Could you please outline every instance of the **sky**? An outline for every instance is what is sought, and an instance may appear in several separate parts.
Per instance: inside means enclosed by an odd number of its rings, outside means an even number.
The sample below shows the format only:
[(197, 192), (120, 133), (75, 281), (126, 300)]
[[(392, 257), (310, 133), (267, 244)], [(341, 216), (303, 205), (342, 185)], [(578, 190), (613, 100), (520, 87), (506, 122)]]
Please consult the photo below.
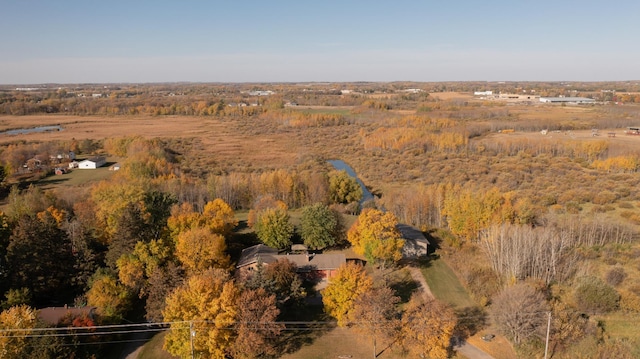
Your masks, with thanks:
[(393, 1), (275, 0), (180, 1), (114, 0), (0, 0), (0, 84), (198, 82), (235, 82), (472, 81), (613, 81), (640, 80), (640, 0), (622, 0), (614, 2), (583, 0), (530, 1), (474, 0), (397, 0)]

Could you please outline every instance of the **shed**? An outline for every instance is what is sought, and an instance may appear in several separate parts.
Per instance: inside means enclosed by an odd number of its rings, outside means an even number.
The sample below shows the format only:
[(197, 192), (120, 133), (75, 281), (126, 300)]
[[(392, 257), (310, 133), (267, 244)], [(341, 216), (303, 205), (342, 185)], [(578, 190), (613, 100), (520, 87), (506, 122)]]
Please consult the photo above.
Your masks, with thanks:
[(92, 157), (79, 162), (78, 167), (80, 169), (96, 169), (96, 168), (104, 166), (106, 163), (106, 158), (101, 156), (95, 156), (97, 157)]
[(423, 256), (427, 256), (429, 242), (424, 235), (420, 230), (412, 226), (405, 224), (399, 224), (396, 226), (401, 233), (402, 237), (405, 241), (402, 251), (403, 257), (408, 258), (414, 258)]

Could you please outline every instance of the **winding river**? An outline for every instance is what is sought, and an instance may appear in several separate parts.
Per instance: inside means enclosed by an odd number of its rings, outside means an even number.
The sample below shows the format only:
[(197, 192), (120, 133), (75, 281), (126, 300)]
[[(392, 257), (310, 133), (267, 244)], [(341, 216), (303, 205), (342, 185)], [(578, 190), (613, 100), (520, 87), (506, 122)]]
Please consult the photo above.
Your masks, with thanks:
[(360, 204), (373, 200), (374, 198), (373, 194), (369, 191), (361, 180), (357, 176), (354, 170), (347, 164), (341, 160), (330, 160), (326, 162), (331, 164), (336, 170), (345, 170), (349, 176), (355, 178), (357, 182), (360, 186), (363, 192), (363, 197), (360, 202)]

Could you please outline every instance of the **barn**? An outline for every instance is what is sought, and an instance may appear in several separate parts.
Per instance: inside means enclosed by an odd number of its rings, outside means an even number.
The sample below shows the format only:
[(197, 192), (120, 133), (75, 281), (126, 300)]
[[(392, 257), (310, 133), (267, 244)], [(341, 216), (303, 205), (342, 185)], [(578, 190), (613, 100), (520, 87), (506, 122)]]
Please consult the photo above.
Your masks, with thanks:
[(97, 157), (92, 157), (79, 162), (78, 164), (78, 168), (81, 169), (95, 169), (104, 166), (106, 163), (106, 158), (101, 156), (95, 156)]

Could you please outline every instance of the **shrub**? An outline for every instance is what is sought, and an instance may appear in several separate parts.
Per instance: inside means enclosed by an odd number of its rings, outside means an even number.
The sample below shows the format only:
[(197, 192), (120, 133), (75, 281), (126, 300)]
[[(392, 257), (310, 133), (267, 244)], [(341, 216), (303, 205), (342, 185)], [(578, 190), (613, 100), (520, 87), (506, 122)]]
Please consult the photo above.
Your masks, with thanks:
[(600, 279), (596, 277), (585, 277), (580, 282), (576, 288), (574, 294), (574, 298), (579, 309), (589, 313), (605, 313), (614, 310), (618, 307), (620, 296), (616, 290), (611, 286), (605, 283)]
[(606, 190), (604, 190), (595, 195), (593, 199), (593, 203), (596, 204), (602, 205), (607, 204), (614, 203), (617, 198), (616, 194), (610, 191)]
[(627, 276), (627, 274), (622, 267), (615, 267), (613, 268), (607, 272), (605, 279), (607, 283), (611, 286), (615, 286), (614, 287), (619, 285), (624, 281)]
[(640, 296), (636, 292), (628, 290), (624, 290), (620, 292), (620, 308), (626, 311), (640, 313)]

